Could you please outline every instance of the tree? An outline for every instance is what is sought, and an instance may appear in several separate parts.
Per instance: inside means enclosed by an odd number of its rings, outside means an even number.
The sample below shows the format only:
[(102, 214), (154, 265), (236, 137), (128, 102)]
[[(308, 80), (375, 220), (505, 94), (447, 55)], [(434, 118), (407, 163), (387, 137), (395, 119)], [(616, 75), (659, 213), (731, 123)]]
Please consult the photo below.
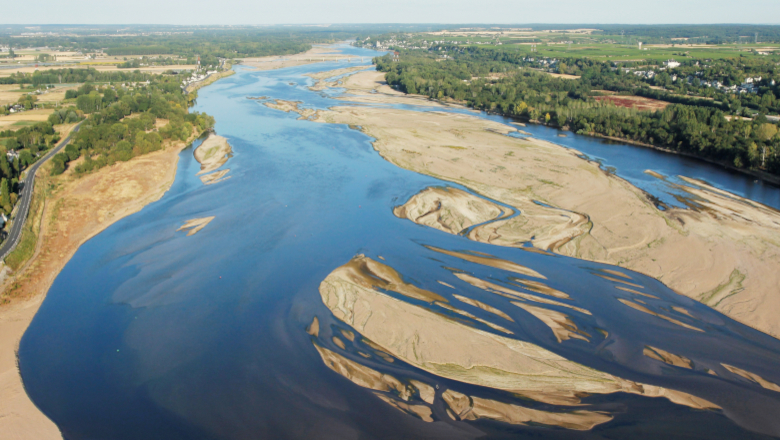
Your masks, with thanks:
[(12, 209), (8, 180), (6, 178), (2, 178), (0, 182), (0, 204), (6, 213), (10, 213)]
[(61, 123), (61, 119), (59, 113), (55, 112), (48, 116), (48, 122), (52, 124), (52, 125), (56, 125)]
[(769, 140), (773, 137), (778, 133), (778, 129), (776, 125), (769, 123), (765, 123), (758, 127), (757, 133), (760, 140), (765, 142)]
[(32, 155), (29, 150), (25, 149), (23, 149), (19, 156), (21, 165), (25, 168), (27, 167), (35, 161)]
[(65, 170), (65, 166), (68, 161), (68, 156), (64, 153), (57, 153), (52, 159), (53, 166), (52, 168), (51, 175), (57, 175), (62, 174)]
[(78, 149), (72, 144), (68, 144), (65, 148), (65, 153), (68, 157), (69, 161), (72, 161), (77, 159), (80, 155), (80, 153)]

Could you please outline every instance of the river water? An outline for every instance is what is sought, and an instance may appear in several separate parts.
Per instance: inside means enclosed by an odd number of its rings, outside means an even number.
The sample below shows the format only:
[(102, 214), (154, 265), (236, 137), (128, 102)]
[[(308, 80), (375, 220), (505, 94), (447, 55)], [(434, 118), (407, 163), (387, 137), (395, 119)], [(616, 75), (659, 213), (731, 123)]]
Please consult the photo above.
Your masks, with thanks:
[[(458, 186), (396, 167), (373, 151), (370, 137), (343, 125), (313, 123), (264, 106), (247, 96), (300, 101), (315, 109), (339, 104), (330, 95), (307, 89), (314, 82), (302, 74), (343, 68), (346, 63), (322, 63), (271, 71), (256, 71), (237, 66), (238, 73), (200, 90), (195, 109), (215, 116), (217, 133), (228, 138), (235, 155), (226, 163), (229, 179), (214, 185), (202, 185), (192, 153), (198, 142), (181, 153), (175, 184), (161, 200), (114, 224), (82, 246), (59, 275), (19, 346), (20, 367), (27, 392), (38, 407), (58, 425), (67, 439), (237, 439), (566, 438), (768, 438), (780, 435), (780, 394), (728, 372), (721, 364), (733, 365), (780, 384), (780, 341), (735, 322), (700, 303), (674, 293), (656, 280), (626, 270), (580, 260), (482, 244), (399, 219), (391, 211), (427, 186)], [(334, 351), (339, 349), (326, 337), (346, 326), (333, 316), (318, 294), (319, 282), (358, 253), (383, 261), (416, 285), (450, 298), (451, 294), (438, 280), (455, 285), (460, 293), (502, 309), (515, 320), (503, 324), (519, 340), (531, 342), (571, 360), (625, 379), (687, 392), (722, 406), (722, 410), (698, 411), (663, 399), (623, 394), (593, 395), (582, 400), (588, 409), (612, 414), (613, 420), (586, 431), (488, 421), (455, 421), (447, 417), (442, 401), (433, 406), (433, 424), (404, 413), (326, 367), (305, 330), (315, 315), (320, 319), (320, 344)], [(569, 295), (592, 314), (572, 316), (579, 328), (593, 335), (606, 328), (610, 336), (558, 343), (549, 328), (518, 307), (507, 309), (498, 298), (465, 283), (458, 284), (451, 267), (503, 284), (514, 274), (437, 253), (426, 246), (452, 250), (481, 252), (521, 264), (546, 275), (548, 285)], [(578, 149), (672, 206), (675, 200), (669, 188), (643, 173), (648, 167), (663, 174), (695, 177), (771, 206), (780, 207), (780, 190), (706, 164), (635, 147), (614, 145), (574, 135), (560, 139), (552, 129), (528, 126), (530, 134)], [(658, 299), (646, 299), (647, 308), (660, 311), (679, 305), (698, 318), (674, 317), (705, 331), (691, 331), (622, 305), (616, 298), (631, 297), (599, 274), (602, 269), (620, 270)], [(517, 402), (510, 393), (459, 383), (433, 375), (402, 362), (363, 361), (353, 353), (345, 356), (402, 379), (415, 379), (499, 401)], [(696, 369), (675, 368), (641, 355), (646, 344), (688, 357)], [(211, 216), (216, 218), (193, 237), (178, 229), (186, 220)], [(341, 51), (369, 58), (377, 53), (340, 45)]]

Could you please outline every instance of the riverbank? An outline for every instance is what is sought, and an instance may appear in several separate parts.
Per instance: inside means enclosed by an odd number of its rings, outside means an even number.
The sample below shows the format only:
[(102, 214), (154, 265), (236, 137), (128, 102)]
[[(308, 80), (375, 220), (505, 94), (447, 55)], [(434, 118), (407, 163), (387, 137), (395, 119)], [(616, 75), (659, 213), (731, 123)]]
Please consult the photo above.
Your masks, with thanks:
[[(719, 166), (734, 172), (743, 174), (757, 178), (774, 185), (780, 186), (780, 177), (761, 170), (753, 169), (738, 168), (729, 163), (708, 158), (687, 152), (675, 150), (671, 148), (618, 137), (604, 135), (594, 132), (590, 132), (585, 135), (592, 137), (623, 143), (681, 156), (697, 160), (714, 165)], [(499, 113), (494, 113), (502, 116), (507, 117), (527, 123), (545, 126), (560, 130), (569, 131), (569, 126), (562, 127), (543, 123), (541, 121), (527, 118), (519, 118), (502, 115)], [(457, 104), (465, 106), (465, 100)], [(412, 95), (416, 97), (421, 95)], [(431, 98), (423, 97), (429, 99)]]
[[(755, 177), (771, 184), (780, 186), (780, 177), (768, 173), (760, 170), (753, 170), (734, 167), (734, 166), (727, 163), (710, 159), (689, 153), (670, 149), (664, 147), (616, 137), (607, 136), (596, 133), (589, 133), (590, 136), (647, 148), (662, 152), (686, 157), (698, 160), (715, 165), (720, 166), (731, 171)], [(538, 122), (528, 121), (534, 123)]]
[(28, 398), (17, 369), (16, 353), (20, 339), (37, 311), (53, 281), (81, 245), (117, 221), (140, 210), (146, 205), (159, 199), (169, 189), (175, 178), (179, 154), (195, 137), (195, 133), (190, 140), (167, 145), (165, 149), (107, 167), (85, 176), (77, 177), (69, 170), (59, 176), (49, 176), (49, 163), (41, 169), (40, 175), (45, 177), (36, 187), (36, 197), (38, 188), (45, 199), (43, 209), (38, 219), (31, 214), (30, 218), (40, 222), (40, 231), (34, 254), (30, 260), (5, 282), (1, 297), (9, 303), (0, 307), (0, 431), (14, 440), (30, 439), (41, 440), (62, 438), (59, 430)]
[[(732, 194), (726, 194), (701, 182), (675, 186), (691, 195), (685, 199), (690, 208), (660, 211), (646, 194), (626, 181), (600, 169), (598, 164), (582, 160), (576, 151), (533, 138), (517, 139), (504, 135), (515, 130), (506, 125), (467, 115), (343, 106), (321, 113), (317, 121), (358, 126), (375, 139), (374, 148), (387, 160), (401, 167), (466, 186), (480, 194), (519, 209), (523, 223), (510, 226), (517, 237), (546, 237), (550, 240), (529, 240), (535, 247), (578, 258), (618, 265), (657, 278), (679, 293), (700, 301), (738, 321), (776, 337), (780, 336), (780, 324), (775, 317), (780, 311), (780, 298), (773, 294), (780, 283), (780, 212)], [(476, 234), (469, 238), (506, 246), (522, 246), (520, 241), (496, 240), (492, 233)], [(356, 78), (345, 81), (344, 85), (373, 79)], [(494, 233), (504, 224), (493, 223)], [(353, 76), (368, 76), (373, 72), (361, 72)], [(391, 102), (397, 102), (401, 97), (393, 96)]]
[(189, 85), (185, 89), (187, 93), (191, 93), (201, 88), (211, 84), (222, 78), (233, 75), (236, 71), (230, 70), (229, 64), (226, 70), (210, 75), (206, 78), (204, 80), (193, 83)]
[(240, 64), (251, 67), (257, 70), (271, 70), (302, 65), (322, 62), (345, 61), (370, 61), (369, 57), (362, 57), (354, 55), (343, 54), (331, 45), (313, 45), (309, 51), (297, 54), (289, 55), (258, 57), (247, 57), (242, 59)]

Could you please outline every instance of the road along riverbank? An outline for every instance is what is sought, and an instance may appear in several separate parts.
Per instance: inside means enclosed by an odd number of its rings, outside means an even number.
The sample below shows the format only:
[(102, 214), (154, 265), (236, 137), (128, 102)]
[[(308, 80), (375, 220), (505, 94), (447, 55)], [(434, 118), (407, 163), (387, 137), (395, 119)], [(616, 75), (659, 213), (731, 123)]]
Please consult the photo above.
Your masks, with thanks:
[(61, 438), (59, 430), (28, 398), (17, 369), (16, 353), (20, 339), (37, 311), (54, 279), (80, 246), (112, 224), (162, 197), (174, 181), (180, 152), (196, 137), (194, 133), (190, 142), (178, 142), (167, 145), (165, 149), (118, 163), (82, 177), (77, 177), (69, 170), (57, 177), (48, 176), (48, 167), (44, 166), (40, 172), (46, 176), (41, 183), (43, 187), (36, 195), (46, 194), (46, 202), (42, 212), (40, 230), (35, 253), (25, 266), (19, 269), (3, 286), (2, 298), (9, 300), (8, 304), (0, 306), (0, 431), (15, 439), (32, 439), (41, 440)]

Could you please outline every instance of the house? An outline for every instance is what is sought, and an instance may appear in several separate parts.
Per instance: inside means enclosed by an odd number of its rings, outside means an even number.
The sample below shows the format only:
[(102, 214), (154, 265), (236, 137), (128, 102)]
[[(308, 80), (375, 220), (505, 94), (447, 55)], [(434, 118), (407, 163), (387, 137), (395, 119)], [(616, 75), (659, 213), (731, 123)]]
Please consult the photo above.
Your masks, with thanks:
[(668, 60), (663, 63), (664, 65), (665, 66), (670, 69), (678, 67), (682, 64), (681, 63), (671, 59), (669, 60)]
[[(395, 51), (394, 51), (392, 55), (392, 61), (394, 62), (398, 62), (400, 58), (400, 56), (399, 52)], [(445, 56), (446, 58), (446, 55)]]
[(7, 152), (7, 157), (9, 161), (13, 161), (14, 159), (18, 159), (19, 155), (16, 151), (12, 149)]

